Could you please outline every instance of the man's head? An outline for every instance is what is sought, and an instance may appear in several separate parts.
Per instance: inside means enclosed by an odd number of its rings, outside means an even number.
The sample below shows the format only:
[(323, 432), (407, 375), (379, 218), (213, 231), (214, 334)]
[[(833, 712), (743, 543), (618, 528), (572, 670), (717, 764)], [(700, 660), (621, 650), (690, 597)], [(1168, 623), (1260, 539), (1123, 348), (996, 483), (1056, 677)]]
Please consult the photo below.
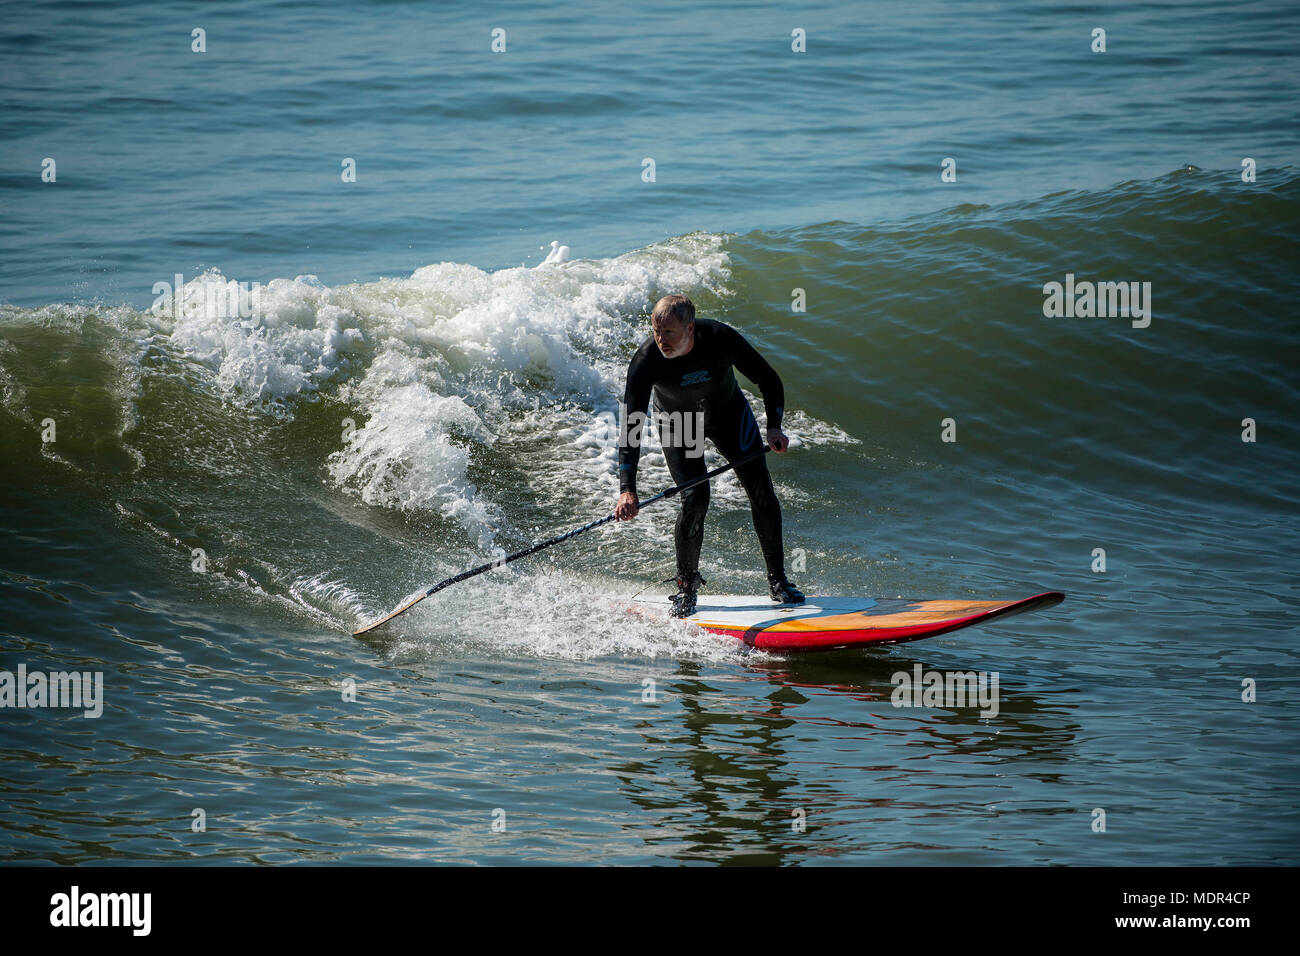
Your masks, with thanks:
[(651, 319), (652, 329), (657, 346), (666, 358), (675, 358), (686, 354), (694, 347), (695, 309), (690, 299), (683, 295), (674, 294), (661, 298), (654, 307)]

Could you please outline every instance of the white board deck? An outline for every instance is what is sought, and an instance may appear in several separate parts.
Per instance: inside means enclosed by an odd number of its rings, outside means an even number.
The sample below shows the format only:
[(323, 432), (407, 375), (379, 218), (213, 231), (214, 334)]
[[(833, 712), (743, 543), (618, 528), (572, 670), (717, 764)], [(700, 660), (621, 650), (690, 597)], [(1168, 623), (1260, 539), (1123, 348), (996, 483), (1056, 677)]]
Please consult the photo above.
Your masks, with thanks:
[[(696, 612), (683, 620), (700, 625), (712, 625), (733, 628), (748, 628), (778, 620), (807, 619), (865, 611), (878, 605), (874, 599), (863, 597), (824, 597), (810, 598), (802, 605), (779, 605), (765, 596), (719, 595), (700, 594)], [(632, 603), (644, 608), (645, 613), (655, 617), (668, 617), (671, 601), (668, 597), (636, 598)]]

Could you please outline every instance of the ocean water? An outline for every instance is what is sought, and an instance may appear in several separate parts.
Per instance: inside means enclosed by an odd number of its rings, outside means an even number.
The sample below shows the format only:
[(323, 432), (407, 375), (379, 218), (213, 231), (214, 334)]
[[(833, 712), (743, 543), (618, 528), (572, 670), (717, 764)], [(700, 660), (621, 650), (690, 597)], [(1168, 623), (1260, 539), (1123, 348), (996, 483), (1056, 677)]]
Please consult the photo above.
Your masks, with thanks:
[[(767, 4), (564, 5), (49, 3), (5, 11), (0, 44), (0, 670), (102, 672), (104, 711), (0, 708), (0, 859), (6, 863), (911, 864), (1295, 864), (1300, 821), (1296, 748), (1300, 301), (1300, 8), (1291, 3), (773, 5)], [(612, 511), (622, 377), (656, 298), (672, 291), (743, 331), (785, 378), (791, 452), (770, 459), (802, 588), (831, 596), (1015, 598), (1053, 588), (1069, 595), (1060, 607), (910, 644), (798, 658), (758, 653), (685, 626), (630, 617), (620, 599), (661, 588), (673, 570), (671, 502), (441, 592), (386, 628), (357, 640), (350, 632), (438, 580)], [(744, 494), (730, 474), (715, 482), (702, 569), (714, 593), (758, 592), (764, 581)], [(999, 674), (1000, 710), (894, 707), (894, 675), (915, 667)], [(1045, 316), (1045, 283), (1139, 282), (1148, 317)], [(669, 485), (662, 453), (643, 456), (642, 496)], [(206, 307), (233, 280), (250, 290), (246, 301)], [(568, 262), (542, 264), (553, 240), (570, 246)]]

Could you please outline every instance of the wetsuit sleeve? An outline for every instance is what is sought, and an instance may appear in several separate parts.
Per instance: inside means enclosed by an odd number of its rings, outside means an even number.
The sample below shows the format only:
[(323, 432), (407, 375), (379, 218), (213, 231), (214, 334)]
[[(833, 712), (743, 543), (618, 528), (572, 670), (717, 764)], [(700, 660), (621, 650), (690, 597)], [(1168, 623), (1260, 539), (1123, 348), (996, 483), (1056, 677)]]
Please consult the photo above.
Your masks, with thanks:
[(638, 350), (631, 360), (628, 371), (622, 410), (624, 420), (619, 422), (620, 431), (618, 461), (618, 472), (620, 491), (636, 493), (636, 474), (640, 456), (642, 434), (652, 387), (651, 376), (644, 360), (644, 350)]
[(758, 387), (763, 397), (768, 429), (779, 429), (784, 416), (784, 393), (783, 384), (779, 376), (771, 366), (739, 332), (727, 325), (731, 362), (741, 373)]

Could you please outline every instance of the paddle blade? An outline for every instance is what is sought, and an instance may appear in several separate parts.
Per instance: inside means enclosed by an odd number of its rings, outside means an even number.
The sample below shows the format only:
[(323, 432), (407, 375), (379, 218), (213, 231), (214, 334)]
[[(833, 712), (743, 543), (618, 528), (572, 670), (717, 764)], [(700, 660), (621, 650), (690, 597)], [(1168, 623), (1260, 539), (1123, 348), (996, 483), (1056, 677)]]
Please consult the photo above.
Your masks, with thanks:
[(385, 616), (353, 632), (353, 636), (359, 636), (374, 630), (387, 623), (427, 597), (427, 593), (422, 593), (406, 603), (402, 605)]

